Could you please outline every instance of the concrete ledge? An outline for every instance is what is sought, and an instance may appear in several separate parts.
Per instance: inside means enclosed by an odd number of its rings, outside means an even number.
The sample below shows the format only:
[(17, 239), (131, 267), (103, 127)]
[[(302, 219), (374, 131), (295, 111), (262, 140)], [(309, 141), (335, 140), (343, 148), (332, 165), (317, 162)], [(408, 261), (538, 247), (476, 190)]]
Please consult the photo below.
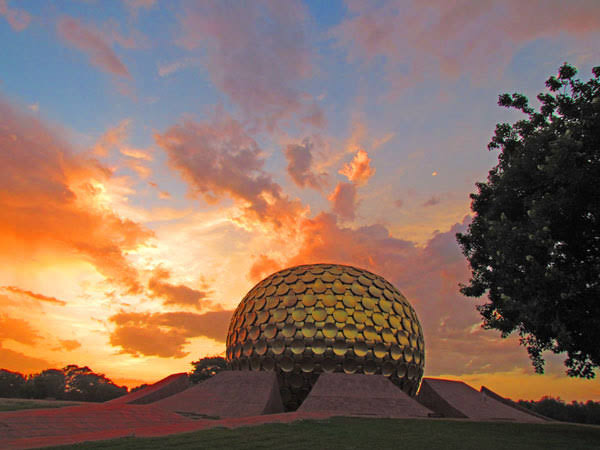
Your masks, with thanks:
[(176, 394), (188, 388), (190, 384), (188, 377), (186, 373), (179, 373), (168, 376), (158, 382), (137, 391), (112, 400), (104, 403), (113, 405), (122, 404), (149, 404)]

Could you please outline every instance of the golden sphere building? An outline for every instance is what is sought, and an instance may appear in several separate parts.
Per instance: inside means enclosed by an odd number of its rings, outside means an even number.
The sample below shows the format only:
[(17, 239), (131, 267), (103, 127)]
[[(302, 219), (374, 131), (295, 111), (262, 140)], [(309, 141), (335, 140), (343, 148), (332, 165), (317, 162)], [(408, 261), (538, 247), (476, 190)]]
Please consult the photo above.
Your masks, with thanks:
[(282, 399), (287, 410), (295, 410), (306, 397), (321, 372), (340, 372), (384, 375), (409, 395), (414, 396), (418, 390), (424, 367), (424, 343), (422, 330), (415, 311), (400, 291), (382, 277), (365, 270), (349, 266), (333, 264), (313, 264), (289, 268), (272, 274), (253, 287), (242, 300), (232, 317), (227, 337), (227, 359), (234, 370), (277, 371)]

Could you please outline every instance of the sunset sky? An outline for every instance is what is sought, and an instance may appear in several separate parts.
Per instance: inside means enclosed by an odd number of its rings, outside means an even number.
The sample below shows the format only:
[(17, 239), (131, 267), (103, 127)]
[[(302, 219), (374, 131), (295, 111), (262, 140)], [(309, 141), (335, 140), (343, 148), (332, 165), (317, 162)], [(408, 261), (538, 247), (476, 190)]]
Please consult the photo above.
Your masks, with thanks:
[(457, 284), (469, 280), (468, 266), (454, 238), (470, 223), (470, 194), (498, 159), (486, 147), (498, 122), (514, 122), (520, 115), (497, 106), (498, 93), (521, 92), (533, 99), (565, 60), (575, 65), (582, 79), (590, 79), (592, 67), (600, 64), (600, 2), (596, 0), (560, 0), (236, 1), (32, 1), (0, 0), (0, 367), (28, 374), (73, 363), (87, 366), (129, 387), (191, 369), (190, 361), (224, 352), (226, 331), (232, 310), (254, 284), (274, 271), (291, 265), (328, 262), (356, 265), (386, 277), (411, 301), (420, 319), (426, 341), (426, 376), (462, 379), (477, 388), (482, 384), (511, 398), (537, 399), (546, 394), (569, 400), (600, 400), (600, 381), (570, 379), (564, 375), (563, 356), (547, 355), (547, 374), (536, 376), (517, 336), (502, 341), (496, 331), (483, 331), (476, 306), (485, 300), (462, 297)]

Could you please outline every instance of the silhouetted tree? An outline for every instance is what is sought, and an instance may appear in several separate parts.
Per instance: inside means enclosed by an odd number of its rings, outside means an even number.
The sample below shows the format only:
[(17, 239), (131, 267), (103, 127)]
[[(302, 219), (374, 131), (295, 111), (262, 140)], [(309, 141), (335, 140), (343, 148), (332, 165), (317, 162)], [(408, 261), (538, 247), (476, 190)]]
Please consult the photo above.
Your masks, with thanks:
[(568, 405), (559, 398), (553, 398), (548, 396), (544, 396), (538, 401), (526, 401), (520, 400), (518, 404), (538, 413), (550, 418), (561, 421), (570, 422), (600, 425), (600, 402), (595, 402), (590, 400), (584, 403), (574, 401)]
[(65, 375), (61, 370), (55, 369), (47, 369), (39, 374), (35, 375), (28, 379), (28, 383), (32, 383), (32, 393), (34, 398), (41, 399), (46, 398), (65, 399)]
[(191, 363), (194, 368), (190, 375), (190, 379), (194, 384), (211, 377), (224, 370), (228, 369), (227, 361), (223, 357), (215, 356), (210, 357), (206, 357)]
[(0, 369), (0, 397), (21, 397), (26, 379), (23, 375), (17, 372), (14, 372), (3, 369)]
[(520, 110), (529, 117), (512, 124), (498, 124), (488, 149), (501, 149), (498, 164), (490, 170), (487, 182), (477, 183), (478, 193), (471, 194), (474, 218), (466, 233), (456, 235), (471, 268), (472, 276), (468, 285), (461, 285), (461, 292), (468, 296), (478, 297), (487, 293), (489, 302), (478, 307), (485, 328), (500, 330), (504, 338), (514, 331), (518, 332), (537, 372), (543, 373), (543, 352), (568, 353), (565, 362), (569, 376), (592, 378), (600, 363), (600, 222), (600, 66), (593, 69), (594, 77), (585, 83), (575, 79), (576, 69), (565, 63), (554, 76), (545, 81), (550, 92), (537, 95), (542, 107), (538, 113), (531, 107), (523, 94), (504, 94), (499, 97), (499, 105)]

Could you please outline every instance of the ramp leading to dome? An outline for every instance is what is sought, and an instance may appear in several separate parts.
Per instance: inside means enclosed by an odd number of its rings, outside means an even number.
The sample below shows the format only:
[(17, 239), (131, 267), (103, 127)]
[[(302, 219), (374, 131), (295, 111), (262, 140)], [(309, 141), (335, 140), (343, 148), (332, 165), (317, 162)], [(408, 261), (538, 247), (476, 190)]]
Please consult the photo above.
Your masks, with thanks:
[(319, 377), (314, 386), (298, 410), (300, 412), (320, 412), (338, 415), (353, 415), (404, 418), (413, 417), (428, 417), (432, 412), (402, 391), (382, 375), (349, 374), (341, 373), (322, 373)]
[(544, 420), (533, 415), (521, 411), (472, 388), (464, 382), (430, 378), (424, 378), (417, 398), (419, 402), (428, 408), (445, 417), (466, 418), (477, 420), (494, 420), (524, 422), (544, 422)]
[(188, 388), (190, 384), (188, 377), (186, 373), (177, 373), (169, 376), (153, 384), (139, 390), (106, 402), (105, 403), (113, 405), (122, 404), (149, 404), (176, 394)]
[(267, 371), (224, 371), (180, 393), (156, 402), (155, 405), (163, 409), (187, 415), (194, 415), (218, 418), (252, 416), (279, 413), (284, 411), (279, 391), (276, 373)]

